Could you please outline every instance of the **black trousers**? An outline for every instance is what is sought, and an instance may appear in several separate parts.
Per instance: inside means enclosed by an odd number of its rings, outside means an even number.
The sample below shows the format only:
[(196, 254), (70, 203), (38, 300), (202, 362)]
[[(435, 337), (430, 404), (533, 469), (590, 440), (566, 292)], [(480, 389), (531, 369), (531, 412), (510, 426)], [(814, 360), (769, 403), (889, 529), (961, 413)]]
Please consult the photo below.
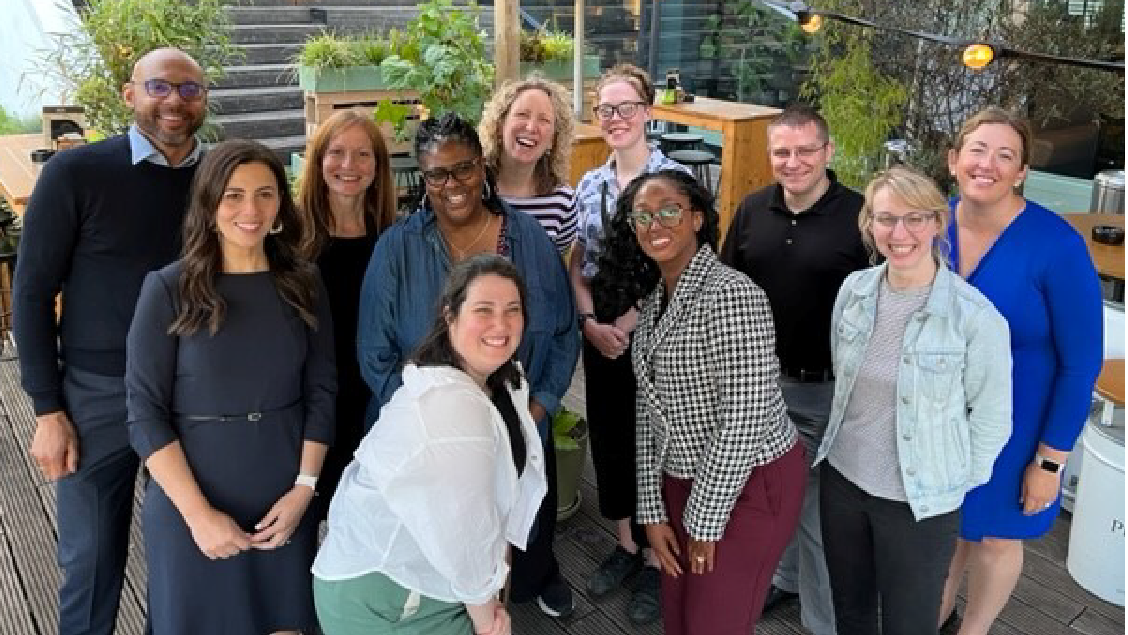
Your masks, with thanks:
[(512, 552), (512, 565), (510, 595), (511, 600), (516, 603), (531, 601), (539, 596), (545, 585), (559, 575), (559, 565), (553, 550), (555, 534), (557, 506), (557, 479), (555, 450), (551, 432), (551, 422), (549, 422), (549, 430), (543, 442), (547, 487), (547, 492), (538, 511), (530, 539), (524, 551), (514, 548)]
[(942, 592), (955, 546), (959, 525), (959, 510), (917, 521), (907, 503), (872, 496), (853, 484), (827, 462), (822, 466), (820, 500), (822, 534), (833, 599), (837, 635), (935, 635)]

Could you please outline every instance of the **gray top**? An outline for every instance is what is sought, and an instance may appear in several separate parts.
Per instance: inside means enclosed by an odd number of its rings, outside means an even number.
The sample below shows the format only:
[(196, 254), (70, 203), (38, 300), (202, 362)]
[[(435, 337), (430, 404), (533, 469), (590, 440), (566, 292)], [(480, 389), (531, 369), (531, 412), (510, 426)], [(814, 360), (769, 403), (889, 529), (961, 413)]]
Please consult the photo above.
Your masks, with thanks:
[(923, 308), (929, 296), (931, 286), (895, 291), (884, 277), (880, 285), (874, 331), (859, 368), (856, 380), (846, 406), (841, 427), (828, 454), (828, 461), (845, 477), (861, 489), (874, 496), (897, 501), (907, 501), (900, 468), (897, 440), (896, 407), (898, 362), (907, 324), (912, 315)]

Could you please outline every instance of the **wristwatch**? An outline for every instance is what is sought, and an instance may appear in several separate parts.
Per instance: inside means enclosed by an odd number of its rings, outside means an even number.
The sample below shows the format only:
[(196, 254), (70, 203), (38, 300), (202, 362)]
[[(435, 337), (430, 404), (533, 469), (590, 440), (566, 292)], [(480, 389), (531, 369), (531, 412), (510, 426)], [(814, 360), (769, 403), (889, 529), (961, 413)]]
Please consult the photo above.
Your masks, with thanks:
[(295, 486), (306, 486), (316, 491), (316, 487), (318, 480), (317, 476), (301, 473), (295, 478)]
[(1058, 474), (1063, 468), (1063, 464), (1048, 458), (1040, 454), (1036, 454), (1035, 458), (1035, 462), (1038, 466), (1041, 469), (1054, 474)]
[(595, 317), (594, 313), (588, 312), (580, 313), (577, 317), (578, 326), (580, 330), (582, 330), (586, 321), (590, 320), (594, 321)]

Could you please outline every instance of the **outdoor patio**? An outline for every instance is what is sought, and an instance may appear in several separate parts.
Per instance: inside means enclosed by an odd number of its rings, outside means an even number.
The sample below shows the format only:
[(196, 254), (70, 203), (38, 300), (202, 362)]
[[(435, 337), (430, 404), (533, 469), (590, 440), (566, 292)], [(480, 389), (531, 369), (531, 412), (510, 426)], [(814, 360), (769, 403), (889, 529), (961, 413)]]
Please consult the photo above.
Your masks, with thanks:
[[(54, 487), (44, 482), (26, 452), (35, 425), (30, 403), (19, 388), (18, 365), (8, 344), (0, 357), (0, 635), (56, 635), (56, 591), (61, 575), (55, 563), (55, 528)], [(1048, 536), (1027, 544), (1025, 570), (1015, 593), (992, 632), (999, 635), (1118, 635), (1125, 632), (1123, 609), (1097, 599), (1076, 584), (1065, 569), (1070, 519), (1063, 516)], [(598, 516), (593, 476), (589, 468), (582, 486), (583, 502), (579, 513), (558, 527), (557, 552), (565, 577), (575, 590), (576, 612), (564, 622), (546, 617), (532, 604), (513, 607), (515, 635), (572, 635), (661, 634), (660, 625), (634, 629), (626, 619), (627, 591), (619, 591), (595, 603), (584, 592), (585, 581), (614, 542), (611, 526)], [(132, 530), (127, 586), (124, 590), (117, 634), (136, 635), (143, 633), (145, 569), (140, 528), (136, 522)], [(798, 606), (793, 603), (764, 618), (757, 632), (768, 635), (801, 635), (807, 632), (799, 625)], [(564, 403), (583, 412), (582, 377), (578, 374)]]

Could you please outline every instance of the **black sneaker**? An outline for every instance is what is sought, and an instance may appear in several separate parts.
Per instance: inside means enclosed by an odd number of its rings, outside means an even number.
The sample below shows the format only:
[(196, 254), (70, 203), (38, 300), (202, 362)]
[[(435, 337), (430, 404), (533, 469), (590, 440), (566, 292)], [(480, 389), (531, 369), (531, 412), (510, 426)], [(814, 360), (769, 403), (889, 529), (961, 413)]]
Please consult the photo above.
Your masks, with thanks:
[(597, 598), (605, 595), (622, 584), (625, 579), (637, 572), (642, 565), (642, 559), (640, 553), (632, 554), (626, 551), (622, 546), (617, 545), (611, 553), (600, 565), (596, 572), (588, 582), (587, 589), (591, 596)]
[(542, 612), (551, 617), (560, 618), (567, 618), (574, 610), (574, 604), (572, 590), (558, 573), (554, 578), (547, 583), (536, 600), (538, 605)]
[(637, 626), (643, 626), (654, 622), (660, 618), (660, 599), (659, 595), (660, 583), (660, 572), (658, 568), (651, 566), (644, 566), (635, 583), (635, 588), (628, 605), (628, 617), (631, 623)]

